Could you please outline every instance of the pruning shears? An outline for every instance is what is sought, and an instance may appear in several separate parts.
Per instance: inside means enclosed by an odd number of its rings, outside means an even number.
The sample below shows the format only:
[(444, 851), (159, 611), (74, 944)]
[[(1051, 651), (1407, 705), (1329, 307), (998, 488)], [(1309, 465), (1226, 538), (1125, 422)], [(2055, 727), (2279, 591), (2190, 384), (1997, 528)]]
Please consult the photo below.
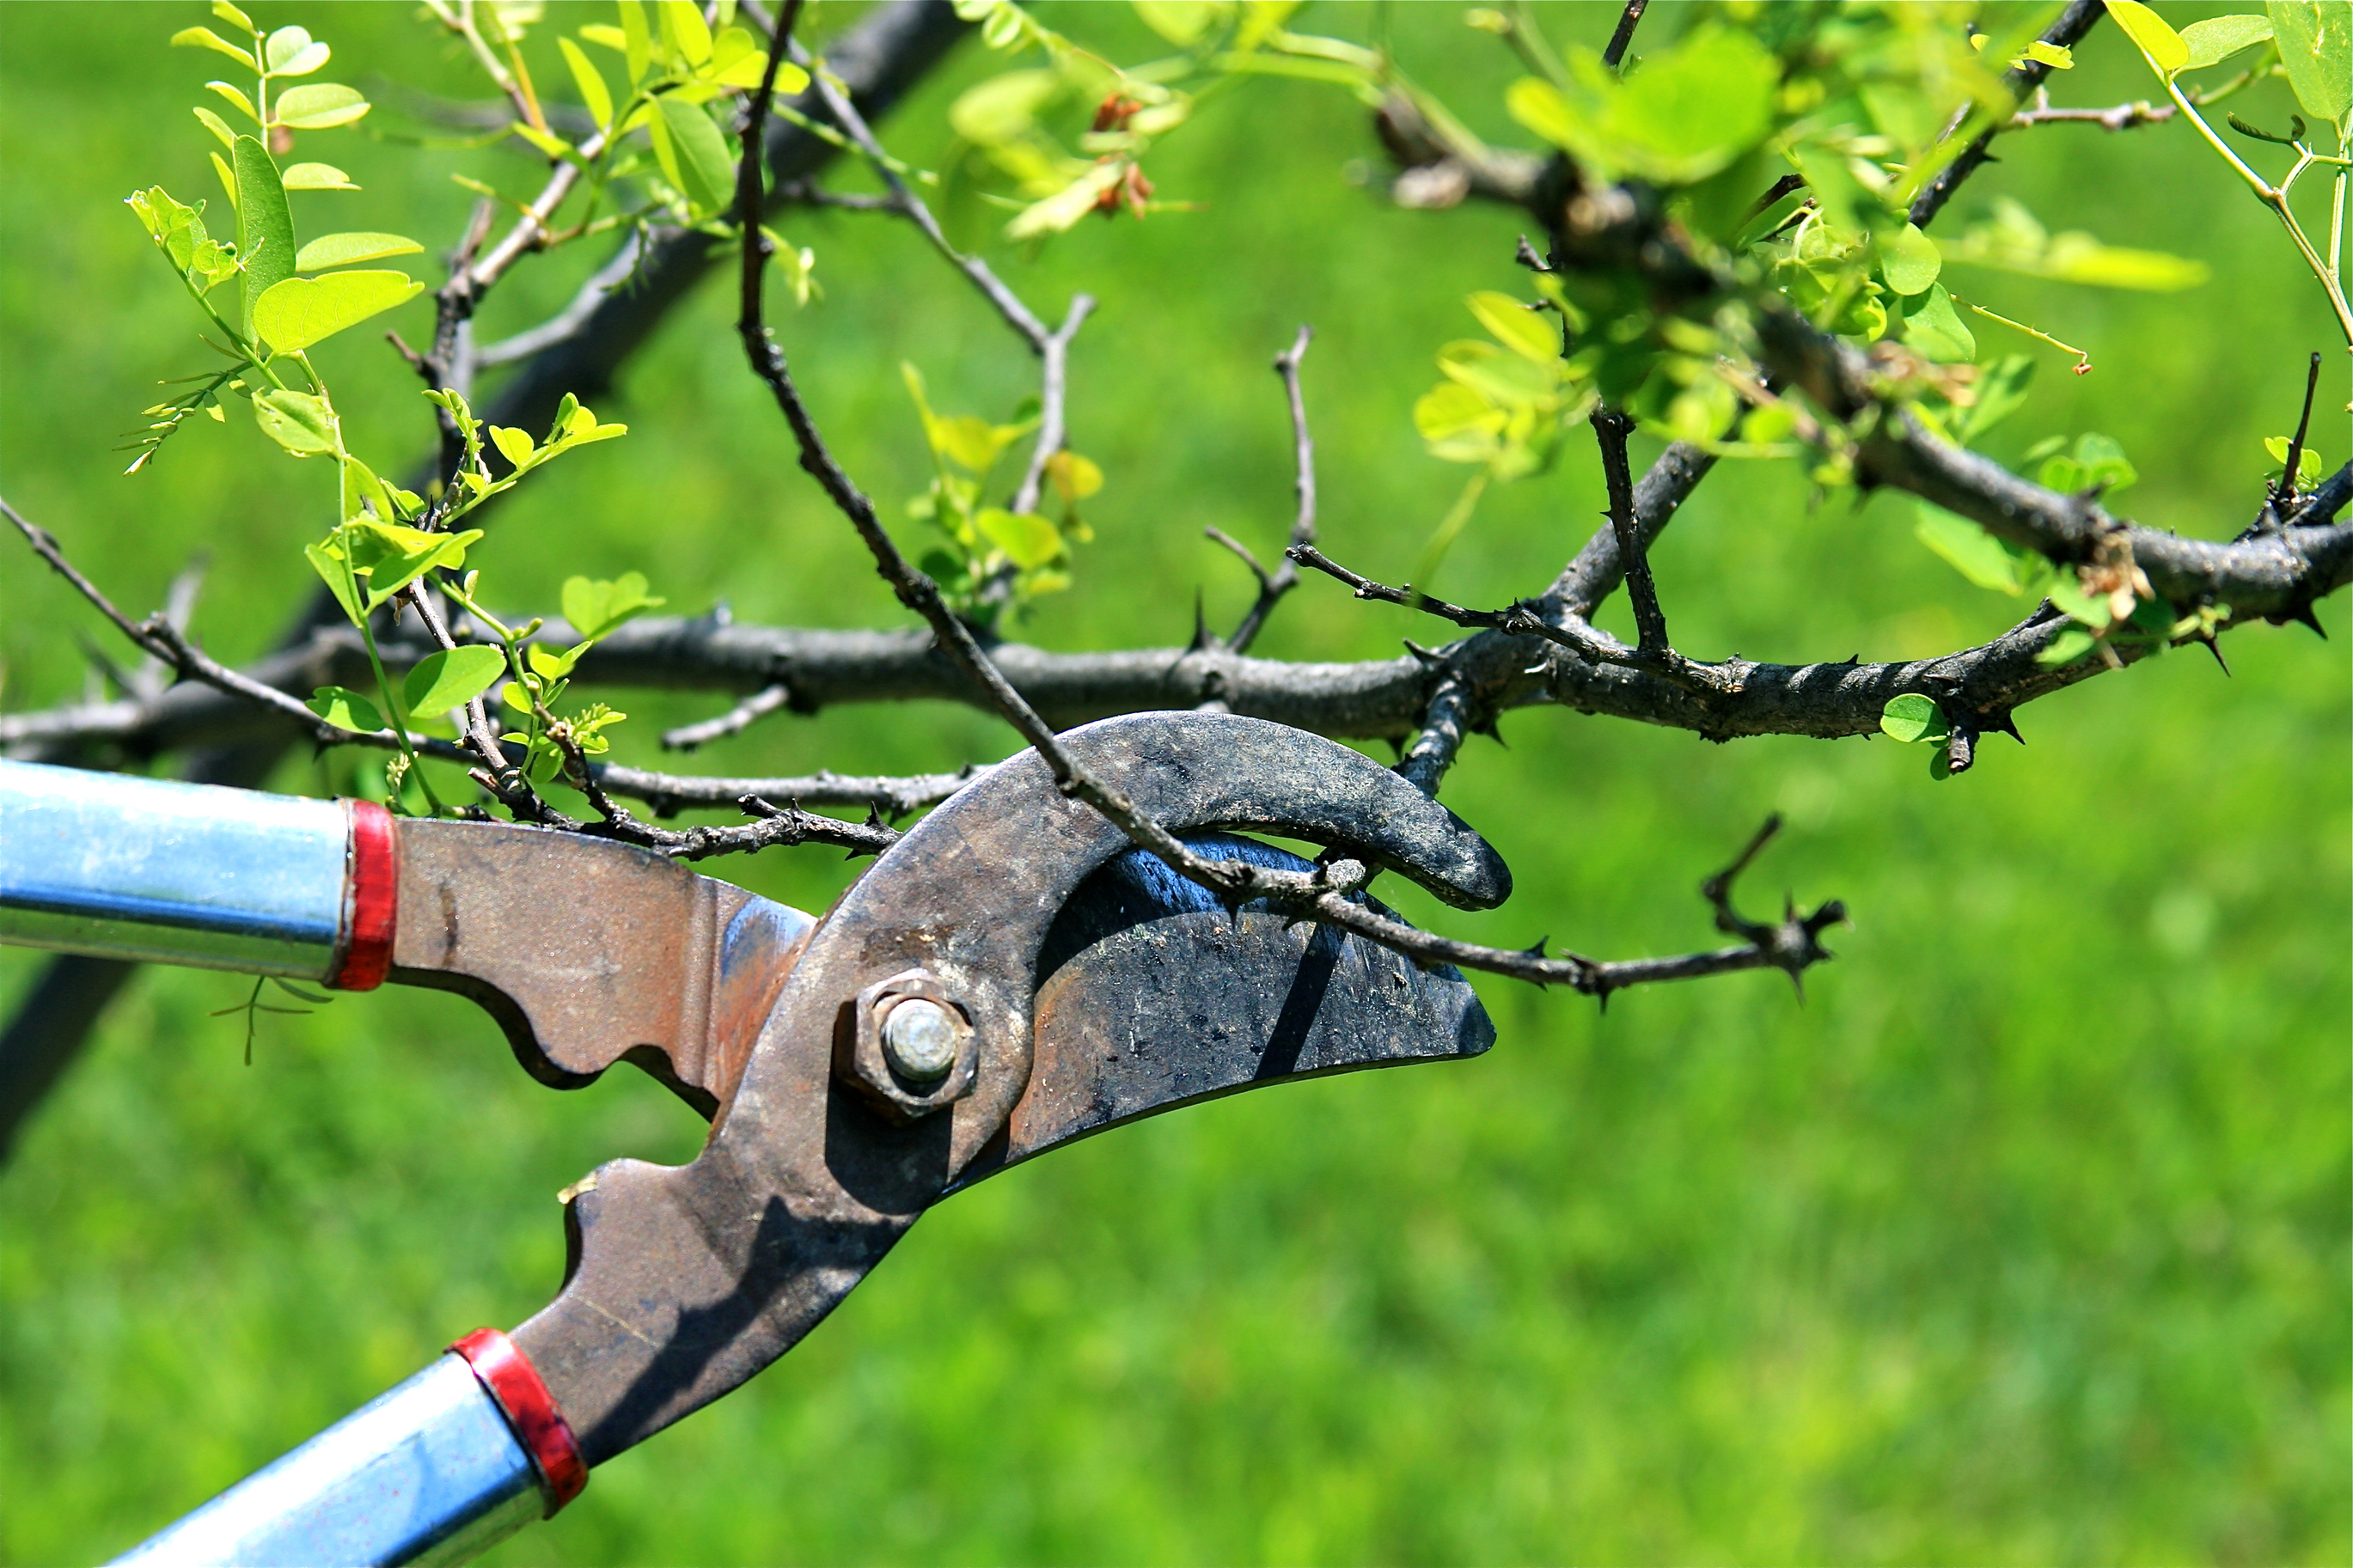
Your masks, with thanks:
[[(688, 1165), (612, 1161), (566, 1190), (567, 1270), (555, 1300), (512, 1332), (477, 1329), (417, 1374), (128, 1552), (126, 1564), (457, 1563), (576, 1497), (594, 1468), (731, 1391), (789, 1350), (848, 1294), (933, 1203), (1008, 1166), (1123, 1121), (1277, 1080), (1483, 1052), (1494, 1029), (1460, 974), (1256, 906), (1229, 909), (1128, 842), (1028, 752), (991, 769), (908, 831), (818, 920), (611, 840), (487, 822), (398, 818), (364, 801), (315, 801), (0, 762), (0, 942), (370, 988), (386, 982), (460, 992), (500, 1022), (523, 1069), (553, 1087), (578, 1087), (626, 1058), (711, 1118), (710, 1140)], [(1488, 908), (1508, 896), (1510, 873), (1480, 835), (1393, 773), (1331, 741), (1245, 717), (1192, 711), (1114, 718), (1064, 735), (1070, 753), (1149, 814), (1213, 853), (1303, 870), (1307, 862), (1229, 829), (1311, 840), (1403, 875), (1454, 905)]]

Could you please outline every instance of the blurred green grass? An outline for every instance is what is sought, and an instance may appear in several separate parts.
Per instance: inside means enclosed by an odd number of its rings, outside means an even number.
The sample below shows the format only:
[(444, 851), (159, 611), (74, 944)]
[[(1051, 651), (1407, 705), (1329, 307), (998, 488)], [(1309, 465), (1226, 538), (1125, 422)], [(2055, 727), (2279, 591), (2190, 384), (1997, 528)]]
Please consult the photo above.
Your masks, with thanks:
[[(1590, 1005), (1482, 980), (1504, 1044), (1479, 1063), (1324, 1081), (1205, 1106), (1072, 1148), (945, 1205), (796, 1353), (733, 1397), (601, 1470), (579, 1503), (497, 1553), (497, 1563), (2343, 1562), (2353, 1547), (2348, 930), (2352, 782), (2343, 603), (2327, 603), (2332, 642), (2260, 627), (2230, 642), (2232, 679), (2187, 654), (2037, 703), (1965, 780), (1932, 785), (1916, 748), (1778, 740), (1734, 744), (1535, 710), (1471, 748), (1446, 794), (1513, 861), (1521, 889), (1505, 912), (1470, 919), (1400, 893), (1415, 917), (1479, 938), (1632, 955), (1707, 941), (1694, 885), (1772, 808), (1792, 826), (1750, 879), (1749, 899), (1845, 897), (1857, 919), (1799, 1007), (1779, 979), (1752, 975)], [(266, 1023), (246, 1071), (231, 977), (156, 971), (142, 976), (0, 1176), (0, 1558), (34, 1564), (116, 1552), (411, 1371), (459, 1331), (527, 1316), (561, 1272), (556, 1190), (607, 1157), (689, 1158), (701, 1123), (634, 1074), (554, 1096), (517, 1074), (489, 1021), (448, 997), (385, 993)], [(1270, 356), (1304, 320), (1329, 549), (1368, 572), (1402, 575), (1461, 476), (1420, 456), (1406, 416), (1472, 287), (1513, 287), (1508, 214), (1399, 214), (1345, 174), (1377, 153), (1356, 108), (1308, 85), (1264, 83), (1168, 143), (1153, 177), (1204, 212), (1088, 226), (1037, 259), (991, 255), (1042, 312), (1085, 287), (1104, 300), (1075, 358), (1074, 442), (1109, 472), (1076, 593), (1046, 604), (1022, 636), (1064, 649), (1185, 641), (1196, 587), (1228, 625), (1249, 588), (1200, 524), (1275, 549), (1289, 521), (1289, 451)], [(214, 560), (198, 629), (227, 658), (259, 652), (301, 591), (322, 479), (238, 430), (194, 429), (135, 481), (109, 450), (156, 379), (202, 363), (184, 307), (117, 202), (134, 184), (210, 187), (186, 106), (208, 67), (161, 45), (196, 6), (0, 6), (0, 485), (130, 606), (147, 606), (195, 551)], [(2088, 378), (2050, 358), (2021, 431), (2099, 429), (2124, 441), (2145, 476), (2126, 510), (2190, 533), (2234, 531), (2327, 321), (2273, 229), (2178, 126), (2121, 137), (2062, 127), (2013, 142), (1956, 204), (1960, 220), (2010, 192), (2060, 226), (2207, 258), (2217, 281), (2187, 296), (2103, 295), (1980, 274), (1970, 294), (2093, 350)], [(545, 603), (567, 572), (646, 569), (677, 609), (793, 625), (902, 624), (846, 531), (797, 474), (710, 291), (670, 326), (599, 408), (634, 434), (549, 471), (504, 513), (479, 559), (501, 603)], [(1916, 544), (1898, 499), (1814, 508), (1786, 467), (1711, 479), (1657, 556), (1681, 646), (1769, 658), (1926, 655), (1997, 630), (2016, 606), (1971, 588)], [(924, 461), (894, 362), (919, 362), (944, 408), (1001, 414), (1027, 389), (1027, 357), (906, 231), (853, 214), (787, 222), (818, 252), (826, 299), (780, 326), (830, 438), (888, 510), (921, 488)], [(965, 709), (920, 705), (770, 722), (696, 759), (714, 771), (911, 770), (1003, 754), (1010, 732)], [(1440, 579), (1451, 597), (1493, 603), (1541, 584), (1598, 521), (1599, 484), (1583, 456), (1494, 496)], [(463, 223), (459, 166), (524, 184), (523, 162), (334, 138), (366, 193), (298, 222), (402, 229), (439, 245)], [(111, 648), (105, 630), (21, 553), (0, 574), (9, 707), (79, 689), (78, 633)], [(1378, 658), (1439, 629), (1310, 583), (1282, 606), (1260, 651), (1287, 658)], [(1487, 132), (1510, 62), (1448, 7), (1393, 13), (1409, 60)], [(463, 70), (400, 7), (288, 8), (363, 73), (427, 83)], [(427, 428), (407, 373), (358, 332), (328, 357), (372, 451), (417, 451)], [(807, 850), (707, 868), (819, 909), (849, 871)], [(991, 64), (971, 45), (886, 131), (919, 163), (939, 151), (943, 105)], [(486, 312), (488, 338), (560, 300), (585, 258), (525, 267)], [(2060, 95), (2102, 104), (2151, 90), (2104, 29)], [(718, 700), (627, 692), (626, 755)], [(1060, 26), (1134, 39), (1124, 12), (1064, 6)], [(1562, 33), (1604, 32), (1614, 6), (1549, 8)], [(13, 999), (35, 962), (10, 952), (0, 969)]]

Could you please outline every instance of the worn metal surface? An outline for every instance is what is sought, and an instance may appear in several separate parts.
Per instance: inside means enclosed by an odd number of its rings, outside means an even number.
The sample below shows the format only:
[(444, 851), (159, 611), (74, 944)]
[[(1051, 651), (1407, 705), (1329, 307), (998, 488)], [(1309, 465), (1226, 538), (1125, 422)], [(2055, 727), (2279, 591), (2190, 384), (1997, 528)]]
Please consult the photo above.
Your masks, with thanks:
[[(1128, 846), (1114, 826), (1060, 791), (1031, 753), (1005, 763), (919, 824), (844, 896), (803, 952), (703, 1153), (682, 1168), (614, 1161), (580, 1184), (568, 1208), (575, 1259), (562, 1295), (513, 1335), (557, 1395), (593, 1465), (733, 1388), (791, 1347), (855, 1285), (933, 1200), (993, 1142), (1009, 1153), (1008, 1120), (1030, 1082), (1038, 959), (1050, 928), (1081, 882)], [(1342, 846), (1468, 907), (1493, 904), (1509, 892), (1509, 872), (1472, 830), (1404, 781), (1359, 754), (1298, 731), (1229, 715), (1164, 712), (1104, 721), (1063, 737), (1074, 755), (1175, 830), (1242, 826)], [(975, 1028), (978, 1061), (972, 1092), (944, 1112), (895, 1126), (835, 1074), (837, 1031), (854, 1023), (845, 1007), (863, 989), (913, 967), (932, 974)]]
[(498, 1018), (525, 1070), (554, 1087), (578, 1088), (620, 1058), (643, 1068), (709, 1117), (728, 1099), (813, 921), (806, 914), (687, 870), (649, 851), (576, 835), (488, 823), (411, 820), (400, 824), (400, 890), (391, 981), (465, 994)]
[(323, 981), (332, 971), (343, 921), (347, 827), (343, 807), (336, 803), (0, 760), (0, 942), (93, 954)]
[(541, 1488), (527, 1454), (465, 1361), (450, 1353), (115, 1561), (114, 1568), (318, 1568), (322, 1566), (462, 1563), (542, 1514)]
[[(1407, 1062), (1475, 1057), (1494, 1043), (1494, 1029), (1473, 991), (1451, 966), (1426, 971), (1397, 952), (1326, 926), (1293, 921), (1254, 902), (1233, 912), (1143, 850), (1126, 851), (1082, 884), (1049, 931), (1038, 963), (1036, 1049), (1029, 1089), (1013, 1110), (1006, 1141), (989, 1148), (960, 1174), (959, 1186), (1041, 1152), (1134, 1119), (1270, 1083)], [(1303, 872), (1311, 863), (1279, 848), (1226, 834), (1188, 837), (1204, 854)], [(1384, 914), (1396, 915), (1376, 899), (1359, 898)]]

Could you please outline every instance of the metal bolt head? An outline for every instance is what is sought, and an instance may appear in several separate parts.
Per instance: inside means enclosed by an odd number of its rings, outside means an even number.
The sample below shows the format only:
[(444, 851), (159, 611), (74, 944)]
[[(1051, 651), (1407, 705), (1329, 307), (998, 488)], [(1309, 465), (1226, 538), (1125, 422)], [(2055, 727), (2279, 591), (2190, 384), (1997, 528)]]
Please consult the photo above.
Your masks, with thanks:
[(913, 1083), (929, 1083), (944, 1078), (956, 1063), (960, 1046), (960, 1033), (944, 1007), (930, 999), (911, 996), (899, 1001), (889, 1012), (881, 1025), (881, 1042), (886, 1059), (894, 1072)]

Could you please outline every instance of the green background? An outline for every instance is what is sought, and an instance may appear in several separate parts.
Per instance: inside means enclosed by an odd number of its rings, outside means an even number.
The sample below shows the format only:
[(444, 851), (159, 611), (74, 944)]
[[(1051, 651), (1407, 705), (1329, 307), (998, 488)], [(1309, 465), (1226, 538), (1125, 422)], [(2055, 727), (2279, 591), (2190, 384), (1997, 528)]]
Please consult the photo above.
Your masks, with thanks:
[[(2348, 768), (2346, 613), (2328, 602), (2329, 643), (2293, 626), (2231, 638), (2232, 679), (2194, 651), (2036, 703), (1964, 780), (1932, 784), (1922, 747), (1778, 739), (1733, 744), (1537, 709), (1470, 745), (1444, 795), (1509, 858), (1521, 889), (1504, 912), (1470, 918), (1403, 898), (1414, 916), (1481, 940), (1635, 956), (1712, 942), (1694, 885), (1775, 808), (1790, 827), (1749, 878), (1748, 903), (1844, 897), (1856, 920), (1799, 1005), (1778, 976), (1746, 975), (1591, 1004), (1482, 978), (1503, 1044), (1482, 1061), (1285, 1087), (1169, 1116), (1029, 1165), (943, 1207), (791, 1356), (735, 1395), (605, 1468), (569, 1511), (501, 1548), (498, 1563), (2344, 1562), (2348, 1541)], [(417, 1368), (459, 1331), (527, 1317), (559, 1280), (558, 1189), (608, 1157), (690, 1158), (702, 1123), (634, 1073), (558, 1096), (523, 1079), (488, 1019), (450, 997), (387, 992), (264, 1023), (247, 1070), (232, 976), (153, 970), (136, 981), (0, 1177), (0, 1557), (38, 1564), (115, 1552)], [(1392, 210), (1362, 110), (1331, 89), (1264, 82), (1228, 99), (1151, 159), (1161, 195), (1204, 209), (1087, 225), (1036, 258), (989, 252), (1042, 314), (1084, 287), (1104, 302), (1074, 356), (1073, 443), (1107, 471), (1075, 592), (1046, 603), (1019, 635), (1060, 649), (1185, 642), (1196, 588), (1229, 626), (1249, 587), (1201, 524), (1275, 550), (1290, 518), (1290, 450), (1271, 356), (1305, 320), (1327, 548), (1365, 571), (1401, 578), (1462, 475), (1422, 455), (1407, 416), (1472, 288), (1516, 289), (1512, 214)], [(0, 488), (136, 612), (196, 552), (212, 557), (197, 631), (224, 658), (261, 652), (301, 593), (332, 481), (243, 426), (192, 427), (135, 479), (110, 449), (160, 378), (205, 367), (189, 309), (119, 201), (135, 184), (213, 193), (189, 104), (216, 61), (163, 45), (200, 6), (0, 6)], [(2070, 125), (2008, 140), (1946, 222), (2014, 194), (2052, 223), (2209, 260), (2216, 281), (2183, 296), (2108, 294), (1956, 268), (1964, 293), (2092, 350), (2092, 375), (2045, 352), (2035, 401), (1997, 450), (2093, 428), (2122, 440), (2144, 476), (2121, 506), (2144, 522), (2225, 538), (2243, 522), (2328, 318), (2275, 226), (2180, 125), (2117, 135)], [(786, 625), (907, 624), (790, 455), (711, 287), (671, 321), (597, 410), (633, 433), (533, 478), (476, 555), (494, 603), (546, 608), (565, 574), (644, 569), (675, 610)], [(1703, 658), (1919, 657), (1984, 638), (2018, 615), (1924, 551), (1902, 498), (1814, 504), (1788, 463), (1718, 474), (1679, 519), (1656, 557), (1679, 646)], [(828, 436), (893, 518), (926, 467), (896, 362), (918, 362), (942, 410), (1005, 416), (1033, 374), (1025, 353), (905, 226), (865, 215), (790, 214), (780, 226), (817, 250), (825, 299), (779, 324)], [(912, 770), (1005, 755), (1011, 732), (963, 708), (904, 705), (775, 720), (692, 761), (713, 771)], [(364, 194), (298, 197), (298, 226), (406, 230), (438, 251), (464, 222), (455, 168), (533, 188), (514, 151), (427, 151), (333, 132), (301, 149), (353, 170)], [(1558, 472), (1495, 492), (1434, 586), (1491, 604), (1542, 585), (1599, 521), (1597, 466), (1579, 439)], [(256, 9), (312, 26), (397, 129), (398, 80), (480, 97), (468, 68), (399, 5)], [(24, 552), (5, 552), (5, 703), (37, 707), (80, 689), (76, 636), (120, 645)], [(1380, 658), (1445, 629), (1311, 582), (1283, 605), (1258, 650), (1279, 658)], [(395, 471), (425, 449), (427, 410), (371, 331), (322, 353), (361, 448)], [(1451, 8), (1398, 9), (1407, 61), (1485, 131), (1513, 63)], [(973, 40), (885, 131), (918, 163), (942, 151), (944, 103), (995, 66)], [(706, 867), (815, 910), (849, 873), (829, 850)], [(2054, 90), (2079, 104), (2148, 95), (2156, 86), (2105, 26)], [(485, 338), (538, 319), (592, 257), (530, 263), (487, 306)], [(652, 735), (724, 700), (624, 691), (620, 755), (653, 762)], [(1146, 44), (1124, 9), (1057, 6), (1047, 16), (1133, 60)], [(1557, 34), (1599, 38), (1614, 5), (1548, 9)], [(1362, 37), (1367, 14), (1342, 6), (1304, 25)], [(2284, 123), (2284, 91), (2266, 87), (2241, 112)], [(0, 971), (13, 999), (38, 961), (10, 952)], [(2322, 456), (2345, 460), (2344, 420), (2323, 416)], [(307, 759), (274, 782), (316, 790)]]

